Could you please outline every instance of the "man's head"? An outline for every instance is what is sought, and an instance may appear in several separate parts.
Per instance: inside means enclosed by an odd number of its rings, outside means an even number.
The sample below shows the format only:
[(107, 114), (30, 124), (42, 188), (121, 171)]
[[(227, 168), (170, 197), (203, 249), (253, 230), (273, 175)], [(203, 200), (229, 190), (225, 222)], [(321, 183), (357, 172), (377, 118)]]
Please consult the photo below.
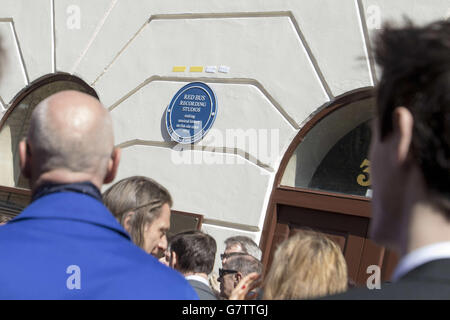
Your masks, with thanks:
[(219, 270), (220, 294), (223, 298), (228, 298), (233, 290), (238, 284), (242, 278), (251, 273), (255, 272), (261, 275), (263, 271), (263, 267), (261, 262), (252, 256), (248, 255), (233, 255), (226, 259), (226, 261), (223, 265), (223, 268)]
[(442, 212), (449, 212), (450, 204), (450, 45), (450, 22), (441, 21), (422, 27), (416, 27), (409, 23), (405, 28), (394, 28), (387, 25), (377, 39), (375, 52), (376, 60), (382, 70), (382, 76), (378, 89), (376, 117), (373, 128), (373, 134), (370, 154), (373, 189), (373, 217), (371, 225), (371, 234), (374, 239), (385, 245), (392, 245), (405, 230), (409, 218), (407, 213), (410, 205), (411, 191), (423, 190), (424, 197)]
[(234, 237), (226, 238), (225, 243), (226, 247), (224, 252), (221, 256), (222, 264), (224, 264), (229, 256), (234, 253), (243, 253), (248, 254), (252, 256), (258, 260), (261, 260), (262, 255), (262, 251), (258, 246), (251, 238), (244, 236), (232, 236)]
[(111, 119), (108, 112), (97, 99), (89, 95), (75, 91), (63, 91), (49, 97), (37, 105), (32, 115), (27, 139), (22, 141), (19, 146), (20, 164), (24, 176), (30, 180), (30, 184), (33, 191), (41, 184), (46, 182), (57, 183), (70, 183), (90, 181), (99, 188), (105, 183), (109, 183), (114, 179), (118, 166), (120, 154), (119, 150), (114, 148), (114, 139)]
[(211, 236), (200, 231), (187, 231), (175, 235), (170, 241), (169, 247), (170, 265), (172, 267), (185, 275), (194, 274), (202, 274), (206, 277), (212, 272), (214, 265), (217, 248), (216, 241)]
[(170, 227), (170, 209), (172, 205), (172, 199), (168, 190), (157, 182), (149, 178), (140, 176), (123, 179), (112, 186), (103, 194), (103, 200), (105, 204), (119, 222), (130, 235), (134, 243), (143, 249), (148, 253), (158, 257), (167, 249), (167, 239), (166, 234)]

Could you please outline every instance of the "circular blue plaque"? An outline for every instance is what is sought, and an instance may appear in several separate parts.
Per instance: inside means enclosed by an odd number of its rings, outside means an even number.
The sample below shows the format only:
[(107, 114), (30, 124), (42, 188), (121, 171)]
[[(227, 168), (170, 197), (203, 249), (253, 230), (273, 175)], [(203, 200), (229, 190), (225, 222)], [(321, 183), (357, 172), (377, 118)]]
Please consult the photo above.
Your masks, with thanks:
[(194, 82), (185, 86), (176, 93), (169, 106), (166, 113), (166, 126), (169, 134), (173, 140), (181, 144), (192, 144), (202, 139), (212, 127), (217, 115), (217, 106), (215, 94), (209, 86), (200, 82)]

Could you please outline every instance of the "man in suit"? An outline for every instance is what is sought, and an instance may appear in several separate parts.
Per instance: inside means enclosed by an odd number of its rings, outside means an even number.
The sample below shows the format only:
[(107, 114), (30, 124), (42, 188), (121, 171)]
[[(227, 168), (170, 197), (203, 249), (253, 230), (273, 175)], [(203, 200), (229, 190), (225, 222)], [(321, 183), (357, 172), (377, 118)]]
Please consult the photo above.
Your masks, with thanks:
[(208, 276), (213, 270), (217, 247), (215, 239), (208, 235), (200, 231), (188, 231), (177, 234), (170, 240), (167, 252), (167, 259), (170, 266), (183, 274), (197, 293), (200, 300), (218, 300), (209, 285)]
[(374, 122), (370, 154), (371, 162), (371, 176), (373, 185), (372, 218), (370, 229), (371, 237), (380, 244), (397, 251), (401, 258), (390, 284), (382, 285), (380, 290), (358, 289), (333, 298), (344, 299), (450, 299), (450, 21), (441, 21), (422, 27), (417, 27), (409, 23), (403, 28), (386, 27), (377, 38), (375, 54), (376, 59), (382, 70), (382, 76), (378, 89), (376, 117)]
[(196, 294), (186, 280), (176, 272), (166, 267), (132, 243), (129, 236), (103, 204), (100, 192), (101, 184), (113, 182), (119, 162), (120, 152), (115, 148), (110, 115), (97, 99), (77, 91), (63, 91), (48, 98), (39, 104), (33, 112), (28, 137), (19, 144), (20, 164), (23, 175), (29, 179), (33, 195), (32, 202), (18, 217), (0, 228), (0, 299), (197, 299)]

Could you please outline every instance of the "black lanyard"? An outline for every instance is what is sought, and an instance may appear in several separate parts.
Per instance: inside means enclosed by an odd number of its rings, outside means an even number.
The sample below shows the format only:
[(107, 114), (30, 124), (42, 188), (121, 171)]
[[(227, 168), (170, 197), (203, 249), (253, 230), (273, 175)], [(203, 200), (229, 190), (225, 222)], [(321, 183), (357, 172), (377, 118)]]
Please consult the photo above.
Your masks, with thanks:
[(63, 184), (45, 184), (39, 187), (33, 195), (32, 202), (33, 202), (47, 195), (55, 193), (66, 192), (74, 192), (84, 194), (92, 197), (96, 199), (102, 203), (102, 196), (100, 191), (95, 185), (90, 182), (81, 182), (83, 183)]

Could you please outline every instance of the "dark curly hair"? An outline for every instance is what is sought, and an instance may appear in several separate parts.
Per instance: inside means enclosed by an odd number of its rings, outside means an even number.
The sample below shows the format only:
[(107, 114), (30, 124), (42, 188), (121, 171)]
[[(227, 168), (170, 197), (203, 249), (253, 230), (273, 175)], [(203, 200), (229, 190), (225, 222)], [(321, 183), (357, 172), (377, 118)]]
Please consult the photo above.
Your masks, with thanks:
[(421, 169), (428, 188), (442, 206), (448, 209), (450, 196), (450, 21), (438, 21), (423, 27), (417, 27), (408, 19), (405, 27), (397, 28), (389, 24), (385, 25), (382, 32), (378, 36), (375, 43), (375, 58), (377, 63), (382, 69), (382, 77), (377, 92), (377, 111), (380, 122), (382, 140), (392, 132), (393, 128), (392, 115), (395, 108), (401, 106), (408, 108), (413, 115), (414, 121), (412, 144), (412, 155)]

